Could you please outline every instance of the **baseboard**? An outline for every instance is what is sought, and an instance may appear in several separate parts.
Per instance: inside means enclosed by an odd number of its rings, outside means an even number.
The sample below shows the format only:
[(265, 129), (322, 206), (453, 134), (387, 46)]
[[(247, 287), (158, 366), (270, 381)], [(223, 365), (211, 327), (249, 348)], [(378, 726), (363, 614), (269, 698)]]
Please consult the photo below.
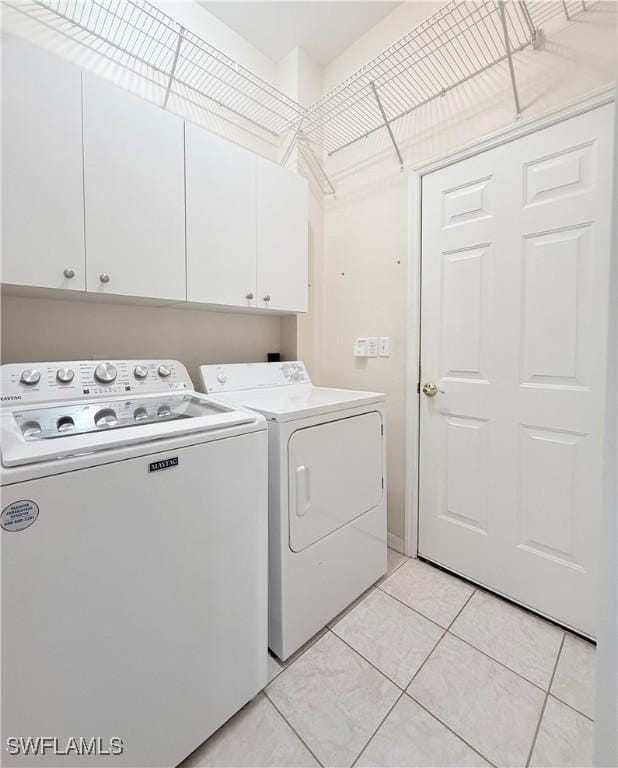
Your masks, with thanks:
[(403, 554), (404, 552), (404, 542), (402, 538), (388, 531), (387, 536), (387, 543), (388, 547), (397, 551)]

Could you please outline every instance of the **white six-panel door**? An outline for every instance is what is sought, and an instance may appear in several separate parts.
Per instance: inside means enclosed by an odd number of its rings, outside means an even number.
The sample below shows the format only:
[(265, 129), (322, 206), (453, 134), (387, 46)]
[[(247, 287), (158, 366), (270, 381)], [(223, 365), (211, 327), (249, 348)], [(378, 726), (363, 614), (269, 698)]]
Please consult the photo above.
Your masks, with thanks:
[(419, 553), (426, 557), (586, 634), (596, 634), (596, 574), (601, 502), (601, 472), (608, 291), (613, 105), (607, 105), (450, 166), (423, 177), (422, 206), (421, 386), (434, 382), (441, 391), (432, 397), (421, 392), (420, 425)]

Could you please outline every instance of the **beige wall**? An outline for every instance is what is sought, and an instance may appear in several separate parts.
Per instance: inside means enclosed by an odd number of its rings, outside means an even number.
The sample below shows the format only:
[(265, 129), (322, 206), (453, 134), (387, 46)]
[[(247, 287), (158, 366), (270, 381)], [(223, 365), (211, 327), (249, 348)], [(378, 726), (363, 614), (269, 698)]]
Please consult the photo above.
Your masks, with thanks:
[[(310, 189), (310, 313), (297, 319), (176, 308), (12, 297), (2, 301), (2, 356), (5, 361), (83, 357), (176, 357), (186, 363), (193, 376), (200, 362), (263, 360), (267, 351), (281, 350), (287, 357), (304, 357), (317, 384), (383, 391), (387, 394), (389, 501), (389, 531), (400, 538), (403, 534), (404, 477), (406, 286), (408, 239), (407, 174), (401, 173), (384, 132), (336, 155), (326, 166), (337, 187), (337, 199), (324, 202), (314, 183)], [(525, 119), (573, 99), (615, 79), (616, 63), (615, 3), (596, 3), (574, 21), (547, 28), (549, 41), (544, 51), (526, 50), (517, 56), (516, 67)], [(513, 123), (513, 105), (506, 66), (498, 66), (396, 124), (395, 130), (409, 168)], [(316, 97), (321, 84), (330, 88), (403, 35), (443, 3), (439, 2), (411, 2), (402, 4), (322, 71), (299, 48), (277, 66), (262, 59), (255, 50), (220, 27), (214, 31), (231, 41), (229, 53), (277, 81), (303, 103)], [(266, 156), (275, 157), (277, 146), (246, 131), (231, 133), (228, 122), (188, 112), (173, 103), (170, 108)], [(392, 357), (360, 361), (351, 355), (354, 338), (367, 335), (391, 336)], [(198, 8), (191, 8), (191, 25), (200, 35), (196, 22), (218, 26)], [(18, 13), (16, 33), (30, 35), (28, 20)], [(63, 50), (63, 54), (86, 66), (83, 53)], [(167, 10), (177, 7), (163, 0), (159, 4)], [(44, 31), (36, 42), (46, 44)], [(114, 78), (115, 72), (104, 71), (103, 75)], [(133, 87), (124, 77), (120, 84)]]
[(265, 361), (267, 352), (278, 352), (280, 347), (280, 320), (279, 316), (217, 312), (195, 309), (60, 299), (3, 296), (1, 303), (1, 357), (3, 363), (103, 358), (108, 359), (163, 358), (179, 359), (186, 367), (196, 384), (198, 366), (204, 363)]
[[(338, 154), (326, 165), (337, 187), (337, 199), (328, 202), (325, 213), (323, 262), (313, 265), (314, 315), (310, 324), (318, 338), (299, 334), (300, 356), (318, 349), (314, 377), (318, 384), (380, 390), (387, 394), (389, 533), (403, 538), (405, 476), (404, 455), (406, 349), (405, 345), (408, 238), (408, 195), (407, 172), (401, 173), (386, 135), (364, 141)], [(616, 79), (616, 6), (612, 3), (598, 3), (569, 24), (562, 19), (546, 29), (549, 41), (544, 51), (527, 50), (517, 55), (516, 67), (525, 119), (567, 102)], [(514, 123), (513, 104), (506, 67), (498, 66), (395, 125), (402, 148), (407, 169), (412, 167)], [(324, 82), (329, 88), (406, 32), (433, 8), (429, 3), (402, 5), (325, 69)], [(392, 357), (360, 361), (351, 355), (354, 338), (367, 335), (392, 336)]]

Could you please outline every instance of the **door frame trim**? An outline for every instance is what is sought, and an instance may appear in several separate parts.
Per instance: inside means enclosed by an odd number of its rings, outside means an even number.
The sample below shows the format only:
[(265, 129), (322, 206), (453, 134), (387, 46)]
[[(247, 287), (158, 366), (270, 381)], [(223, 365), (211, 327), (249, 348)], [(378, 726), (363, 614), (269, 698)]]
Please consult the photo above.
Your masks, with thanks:
[(422, 202), (422, 180), (423, 176), (512, 141), (616, 101), (616, 83), (612, 83), (560, 107), (518, 122), (414, 167), (408, 172), (408, 260), (406, 328), (405, 482), (403, 551), (407, 556), (416, 557), (418, 552), (420, 437), (420, 396), (417, 389), (420, 379), (421, 272), (422, 256), (421, 228)]

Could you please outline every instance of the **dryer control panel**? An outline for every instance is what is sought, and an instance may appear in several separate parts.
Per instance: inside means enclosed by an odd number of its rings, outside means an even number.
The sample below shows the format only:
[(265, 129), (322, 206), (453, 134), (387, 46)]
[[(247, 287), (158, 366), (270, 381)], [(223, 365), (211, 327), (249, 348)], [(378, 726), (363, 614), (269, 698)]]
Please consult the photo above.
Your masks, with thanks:
[(89, 360), (85, 361), (69, 361), (20, 364), (6, 364), (1, 367), (1, 387), (0, 398), (2, 405), (14, 405), (20, 402), (29, 403), (89, 399), (103, 395), (110, 396), (129, 393), (150, 394), (193, 389), (191, 380), (184, 366), (180, 362), (171, 360), (119, 360), (107, 361)]
[(236, 364), (206, 365), (200, 367), (200, 375), (202, 390), (209, 394), (274, 387), (311, 384), (311, 380), (304, 363), (300, 361), (288, 362)]

